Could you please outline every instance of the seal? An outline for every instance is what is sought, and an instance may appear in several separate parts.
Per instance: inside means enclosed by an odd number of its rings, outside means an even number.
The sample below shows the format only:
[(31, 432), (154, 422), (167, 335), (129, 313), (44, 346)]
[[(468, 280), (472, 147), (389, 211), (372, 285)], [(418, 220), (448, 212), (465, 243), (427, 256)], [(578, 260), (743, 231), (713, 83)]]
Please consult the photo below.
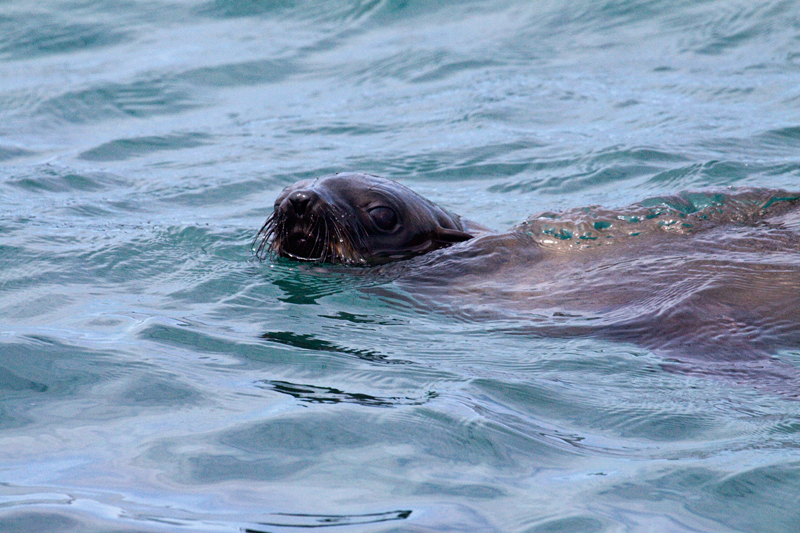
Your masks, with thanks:
[(443, 209), (397, 182), (365, 174), (342, 173), (296, 183), (286, 188), (275, 201), (274, 211), (258, 233), (254, 242), (254, 252), (262, 259), (271, 253), (301, 261), (354, 265), (375, 265), (408, 258), (471, 239), (483, 228)]
[(370, 266), (406, 259), (477, 238), (492, 235), (491, 239), (477, 239), (473, 251), (509, 246), (521, 253), (524, 246), (538, 250), (562, 251), (622, 244), (631, 240), (643, 241), (650, 237), (696, 234), (725, 224), (752, 225), (794, 209), (800, 202), (800, 193), (757, 189), (746, 189), (733, 194), (716, 192), (692, 193), (654, 198), (628, 207), (623, 212), (594, 207), (586, 207), (560, 213), (542, 213), (499, 235), (480, 225), (449, 212), (395, 181), (360, 173), (341, 173), (298, 182), (285, 188), (274, 203), (274, 211), (258, 232), (253, 243), (254, 252), (262, 261), (271, 253), (296, 260), (323, 263)]
[(500, 234), (446, 211), (394, 181), (364, 174), (346, 173), (302, 181), (286, 188), (276, 200), (273, 212), (256, 236), (252, 246), (258, 258), (274, 255), (301, 261), (367, 267), (364, 273), (384, 281), (361, 289), (389, 300), (411, 297), (414, 305), (426, 310), (435, 309), (469, 322), (488, 321), (500, 329), (513, 324), (511, 333), (551, 337), (597, 337), (638, 344), (677, 361), (705, 361), (699, 368), (710, 368), (706, 361), (739, 361), (746, 373), (754, 371), (748, 365), (783, 347), (800, 348), (800, 193), (763, 189), (688, 192), (648, 199), (621, 209), (586, 207), (537, 215)]
[(495, 333), (554, 338), (595, 338), (638, 345), (665, 359), (661, 366), (668, 371), (699, 374), (755, 384), (794, 397), (800, 389), (800, 375), (796, 364), (775, 357), (779, 349), (800, 349), (800, 193), (763, 189), (733, 189), (693, 192), (653, 198), (619, 209), (585, 207), (534, 216), (505, 232), (496, 233), (441, 208), (396, 182), (370, 175), (349, 173), (302, 181), (286, 188), (275, 201), (274, 211), (253, 240), (253, 249), (261, 260), (270, 254), (301, 261), (356, 266), (373, 282), (357, 288), (363, 292), (423, 310), (433, 310), (467, 323), (489, 323)]

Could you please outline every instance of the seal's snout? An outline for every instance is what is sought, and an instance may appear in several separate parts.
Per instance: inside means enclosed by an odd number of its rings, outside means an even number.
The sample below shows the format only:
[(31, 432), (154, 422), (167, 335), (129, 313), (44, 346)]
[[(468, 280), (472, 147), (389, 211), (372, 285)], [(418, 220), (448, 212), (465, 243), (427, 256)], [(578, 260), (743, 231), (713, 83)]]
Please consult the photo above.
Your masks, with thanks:
[(298, 190), (290, 194), (287, 199), (288, 204), (285, 206), (291, 209), (297, 216), (302, 217), (308, 210), (311, 203), (317, 199), (317, 195), (313, 191), (307, 190)]

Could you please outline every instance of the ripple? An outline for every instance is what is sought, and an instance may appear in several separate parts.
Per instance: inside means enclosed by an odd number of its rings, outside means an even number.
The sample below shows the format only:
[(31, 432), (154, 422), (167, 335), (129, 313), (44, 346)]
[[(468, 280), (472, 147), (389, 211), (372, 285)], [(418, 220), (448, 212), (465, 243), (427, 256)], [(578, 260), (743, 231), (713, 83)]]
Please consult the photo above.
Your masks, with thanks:
[(39, 168), (23, 177), (10, 178), (7, 183), (25, 191), (41, 193), (87, 192), (104, 190), (117, 187), (124, 187), (128, 181), (109, 173), (94, 171), (78, 173), (48, 166)]
[(22, 148), (7, 146), (0, 145), (0, 161), (6, 161), (17, 158), (33, 155), (36, 153)]
[(280, 82), (291, 75), (300, 71), (300, 66), (291, 60), (275, 60), (269, 59), (225, 64), (216, 66), (196, 68), (180, 74), (178, 78), (195, 84), (216, 87), (230, 87)]
[(45, 392), (48, 390), (48, 386), (22, 377), (1, 366), (0, 369), (0, 390), (3, 390), (7, 393), (17, 391), (24, 391), (28, 390), (36, 392)]
[(415, 76), (410, 81), (414, 83), (420, 83), (443, 80), (460, 73), (464, 71), (481, 70), (502, 65), (502, 63), (491, 60), (462, 60), (458, 61), (453, 61), (438, 65), (433, 69), (429, 71)]
[(671, 501), (682, 506), (695, 515), (738, 530), (757, 532), (792, 531), (800, 519), (800, 513), (796, 505), (796, 495), (800, 489), (800, 474), (797, 463), (789, 463), (782, 465), (772, 465), (744, 468), (732, 475), (728, 471), (709, 468), (681, 468), (664, 475), (636, 482), (623, 483), (607, 492), (630, 501), (660, 502)]
[(103, 83), (83, 90), (69, 91), (62, 95), (45, 100), (36, 109), (37, 114), (51, 116), (62, 122), (76, 123), (97, 122), (114, 118), (128, 117), (141, 118), (155, 115), (179, 113), (199, 106), (187, 91), (175, 85), (172, 81), (162, 78), (152, 78), (126, 83)]
[(161, 136), (151, 136), (123, 139), (119, 139), (105, 143), (95, 148), (82, 152), (78, 158), (89, 161), (120, 161), (160, 151), (178, 150), (203, 146), (212, 143), (213, 136), (205, 133), (195, 132), (177, 133)]
[(295, 3), (291, 0), (211, 0), (206, 2), (196, 9), (197, 14), (206, 16), (224, 18), (233, 18), (272, 15), (293, 10)]
[(573, 516), (565, 518), (555, 518), (541, 522), (526, 530), (526, 533), (560, 533), (572, 531), (576, 532), (591, 533), (606, 531), (606, 524), (602, 521), (590, 516)]
[(203, 402), (202, 395), (191, 387), (187, 385), (183, 385), (176, 379), (169, 381), (149, 376), (128, 386), (125, 391), (118, 395), (117, 400), (121, 405), (151, 406), (168, 406), (172, 408), (183, 408)]
[(299, 2), (292, 0), (208, 0), (194, 10), (198, 15), (216, 18), (269, 17), (287, 17), (337, 23), (343, 23), (367, 20), (374, 24), (380, 24), (405, 20), (431, 14), (441, 10), (473, 3), (463, 1), (421, 0), (410, 2), (403, 0), (355, 0), (347, 2), (331, 2), (313, 3)]
[[(678, 153), (643, 146), (639, 147), (615, 147), (599, 151), (593, 154), (566, 158), (556, 158), (529, 165), (542, 176), (515, 181), (501, 181), (490, 187), (488, 191), (500, 193), (544, 191), (552, 193), (556, 192), (565, 194), (622, 182), (634, 181), (639, 178), (673, 172), (687, 161), (686, 157)], [(569, 173), (556, 172), (567, 168)]]
[(702, 6), (698, 6), (695, 17), (678, 16), (675, 20), (686, 30), (691, 28), (693, 36), (684, 48), (702, 55), (722, 55), (752, 42), (757, 38), (767, 36), (781, 29), (775, 25), (775, 21), (786, 15), (789, 8), (788, 2), (772, 1), (752, 5), (745, 3), (727, 3), (723, 6), (715, 5), (712, 11)]
[(0, 16), (0, 58), (22, 59), (45, 55), (66, 54), (80, 50), (97, 48), (117, 44), (130, 38), (130, 32), (113, 26), (99, 23), (80, 23), (68, 22), (67, 19), (43, 13), (31, 12), (23, 12), (8, 16)]

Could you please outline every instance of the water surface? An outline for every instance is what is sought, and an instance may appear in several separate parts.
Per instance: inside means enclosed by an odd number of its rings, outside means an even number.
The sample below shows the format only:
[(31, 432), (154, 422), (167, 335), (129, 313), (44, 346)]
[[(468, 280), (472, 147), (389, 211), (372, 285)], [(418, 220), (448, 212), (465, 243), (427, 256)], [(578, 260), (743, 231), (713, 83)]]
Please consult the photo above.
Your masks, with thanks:
[[(0, 6), (0, 531), (387, 531), (749, 531), (794, 531), (800, 520), (800, 402), (756, 384), (669, 369), (655, 349), (615, 339), (517, 334), (524, 320), (478, 320), (384, 296), (371, 278), (281, 260), (258, 262), (250, 252), (252, 240), (280, 190), (296, 180), (338, 171), (361, 170), (393, 178), (474, 221), (503, 230), (536, 213), (598, 204), (610, 209), (682, 190), (750, 186), (796, 190), (800, 181), (800, 8), (794, 2), (684, 1), (335, 1), (320, 3), (253, 1), (8, 1)], [(800, 369), (800, 345), (771, 354), (782, 365)]]

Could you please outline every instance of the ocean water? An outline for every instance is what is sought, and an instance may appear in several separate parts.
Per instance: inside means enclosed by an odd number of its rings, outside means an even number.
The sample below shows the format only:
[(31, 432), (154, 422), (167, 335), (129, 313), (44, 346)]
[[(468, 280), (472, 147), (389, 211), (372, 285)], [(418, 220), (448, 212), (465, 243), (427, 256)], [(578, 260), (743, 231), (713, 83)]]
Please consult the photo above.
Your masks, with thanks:
[[(756, 384), (666, 369), (658, 353), (634, 344), (595, 338), (508, 334), (517, 324), (478, 321), (381, 297), (372, 280), (343, 269), (328, 270), (280, 259), (256, 260), (250, 247), (281, 189), (299, 179), (354, 169), (395, 179), (455, 212), (501, 231), (536, 213), (597, 204), (612, 209), (656, 195), (730, 186), (800, 189), (800, 3), (788, 1), (383, 0), (308, 2), (250, 0), (52, 1), (5, 0), (0, 5), (0, 531), (127, 532), (187, 531), (484, 532), (791, 532), (800, 525), (800, 401)], [(800, 375), (799, 345), (772, 355)]]

